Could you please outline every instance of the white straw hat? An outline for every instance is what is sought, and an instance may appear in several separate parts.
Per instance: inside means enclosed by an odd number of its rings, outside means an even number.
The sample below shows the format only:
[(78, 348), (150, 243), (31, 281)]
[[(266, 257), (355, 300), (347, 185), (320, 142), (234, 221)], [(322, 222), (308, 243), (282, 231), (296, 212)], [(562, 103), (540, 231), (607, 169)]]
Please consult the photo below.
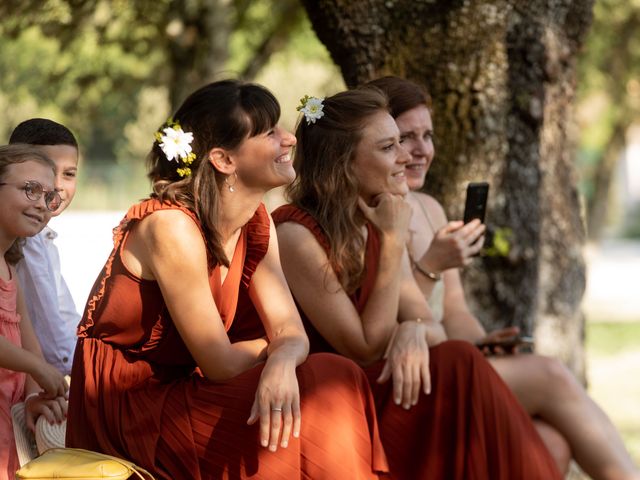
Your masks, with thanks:
[(49, 448), (65, 448), (66, 422), (66, 418), (61, 424), (50, 424), (42, 414), (36, 421), (35, 437), (38, 453), (41, 454)]
[(64, 448), (65, 444), (66, 424), (66, 419), (60, 424), (50, 424), (43, 415), (39, 416), (36, 422), (35, 435), (27, 428), (24, 406), (24, 402), (20, 402), (12, 407), (13, 426), (17, 452), (21, 466), (33, 459), (48, 449), (58, 447)]
[(21, 467), (38, 456), (37, 447), (33, 433), (27, 428), (24, 407), (24, 401), (11, 406), (12, 421), (16, 448), (20, 465)]

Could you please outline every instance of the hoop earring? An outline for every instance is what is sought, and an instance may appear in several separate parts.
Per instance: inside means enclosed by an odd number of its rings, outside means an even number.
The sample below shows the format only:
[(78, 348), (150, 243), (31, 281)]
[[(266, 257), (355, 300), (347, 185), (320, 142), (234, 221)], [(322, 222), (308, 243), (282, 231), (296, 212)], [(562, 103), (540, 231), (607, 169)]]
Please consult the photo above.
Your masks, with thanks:
[(224, 181), (224, 182), (228, 188), (229, 192), (233, 193), (235, 191), (234, 187), (237, 182), (237, 173), (235, 172), (234, 171), (233, 175), (235, 179), (232, 185), (228, 181), (228, 180), (231, 176), (232, 175), (227, 176)]

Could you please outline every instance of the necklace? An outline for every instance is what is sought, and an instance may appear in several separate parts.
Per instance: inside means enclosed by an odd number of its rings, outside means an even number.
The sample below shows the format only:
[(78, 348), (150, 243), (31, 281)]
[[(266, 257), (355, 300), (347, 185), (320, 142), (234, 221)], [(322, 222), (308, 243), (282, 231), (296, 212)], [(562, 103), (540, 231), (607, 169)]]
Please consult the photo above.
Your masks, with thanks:
[[(413, 268), (429, 279), (435, 282), (439, 281), (442, 277), (441, 273), (437, 273), (431, 272), (422, 267), (415, 258), (415, 256), (412, 250), (414, 234), (417, 232), (411, 228), (409, 230), (409, 243), (407, 250), (410, 262)], [(418, 198), (414, 197), (415, 202), (419, 204), (420, 208), (426, 219), (430, 232), (432, 235), (432, 241), (435, 234), (435, 229), (428, 213), (424, 205)]]

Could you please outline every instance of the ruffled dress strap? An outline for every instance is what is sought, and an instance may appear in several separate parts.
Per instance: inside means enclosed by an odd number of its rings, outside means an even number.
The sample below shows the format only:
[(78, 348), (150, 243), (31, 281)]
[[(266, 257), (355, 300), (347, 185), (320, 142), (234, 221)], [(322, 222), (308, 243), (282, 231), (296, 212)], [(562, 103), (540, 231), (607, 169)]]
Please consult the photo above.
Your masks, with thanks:
[(100, 284), (98, 289), (94, 287), (92, 296), (87, 302), (83, 317), (77, 329), (77, 335), (80, 337), (86, 337), (94, 324), (94, 314), (105, 294), (106, 286), (111, 275), (114, 260), (125, 240), (133, 224), (145, 218), (149, 215), (160, 210), (180, 210), (192, 219), (197, 225), (202, 233), (200, 223), (195, 213), (183, 205), (167, 202), (162, 202), (157, 199), (148, 199), (130, 207), (125, 215), (118, 225), (113, 230), (113, 241), (114, 245), (110, 255), (101, 273), (98, 277)]
[(261, 203), (256, 211), (245, 227), (247, 236), (247, 250), (242, 275), (242, 283), (245, 287), (249, 286), (252, 277), (258, 265), (267, 253), (270, 237), (270, 219), (264, 204)]
[(307, 228), (314, 236), (323, 248), (327, 254), (330, 252), (330, 245), (328, 237), (321, 226), (311, 214), (297, 206), (290, 204), (285, 204), (278, 208), (272, 212), (272, 217), (276, 226), (283, 223), (290, 222), (297, 223)]

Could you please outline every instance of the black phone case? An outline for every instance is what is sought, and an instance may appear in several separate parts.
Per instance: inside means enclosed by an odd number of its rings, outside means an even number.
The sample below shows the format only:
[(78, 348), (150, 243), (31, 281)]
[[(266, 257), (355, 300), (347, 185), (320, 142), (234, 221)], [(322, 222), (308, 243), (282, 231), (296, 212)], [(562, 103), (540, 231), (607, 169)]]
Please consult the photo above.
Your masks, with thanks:
[(484, 223), (489, 188), (489, 184), (486, 182), (473, 182), (468, 184), (466, 197), (464, 214), (463, 219), (465, 224), (477, 218)]

